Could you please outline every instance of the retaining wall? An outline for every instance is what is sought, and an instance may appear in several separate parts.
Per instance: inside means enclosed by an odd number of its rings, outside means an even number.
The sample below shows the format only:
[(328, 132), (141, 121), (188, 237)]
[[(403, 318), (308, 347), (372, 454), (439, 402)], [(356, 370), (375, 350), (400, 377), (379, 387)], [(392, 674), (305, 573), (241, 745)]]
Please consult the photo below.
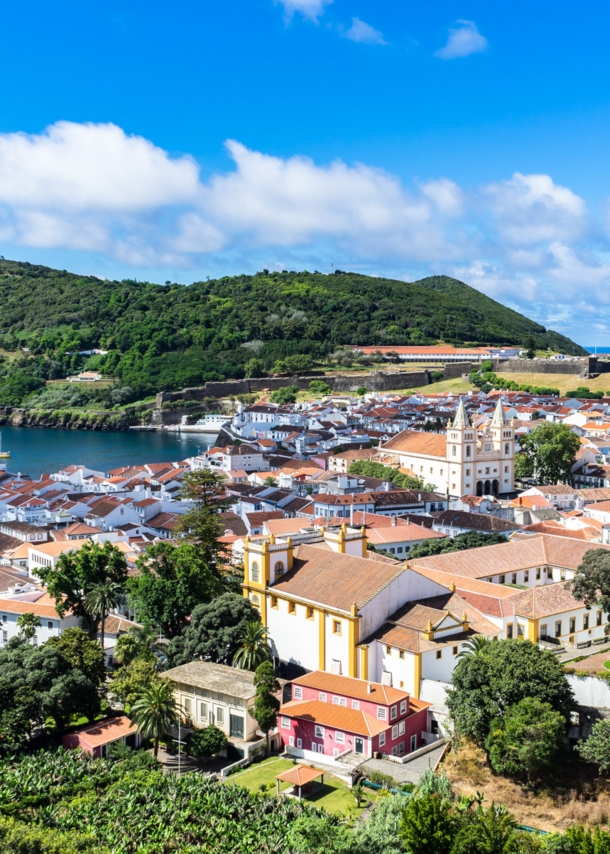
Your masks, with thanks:
[(503, 360), (498, 359), (493, 360), (495, 373), (528, 373), (572, 375), (586, 377), (591, 371), (589, 365), (590, 360), (582, 359), (584, 360), (573, 362), (568, 362), (554, 361), (542, 359), (524, 360)]

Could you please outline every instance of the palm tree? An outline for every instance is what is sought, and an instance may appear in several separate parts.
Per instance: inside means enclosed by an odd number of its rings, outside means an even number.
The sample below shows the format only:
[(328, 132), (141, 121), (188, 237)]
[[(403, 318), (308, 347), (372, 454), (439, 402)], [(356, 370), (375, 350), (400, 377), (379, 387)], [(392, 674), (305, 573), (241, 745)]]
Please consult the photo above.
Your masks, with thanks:
[(474, 635), (463, 644), (462, 650), (458, 654), (457, 658), (464, 658), (471, 655), (476, 656), (483, 656), (487, 651), (489, 646), (493, 641), (493, 639), (487, 636), (479, 635)]
[(116, 582), (106, 580), (106, 581), (91, 588), (87, 593), (84, 600), (87, 608), (93, 616), (101, 619), (101, 643), (102, 649), (104, 649), (105, 627), (106, 618), (110, 611), (120, 605), (124, 598), (124, 594), (122, 586)]
[(269, 644), (270, 639), (267, 634), (267, 628), (257, 621), (251, 621), (246, 624), (244, 631), (237, 642), (237, 648), (233, 660), (233, 666), (247, 670), (254, 671), (259, 665), (265, 661), (271, 660), (272, 654)]
[(17, 624), (19, 632), (19, 636), (23, 638), (28, 642), (34, 638), (36, 634), (36, 629), (40, 627), (41, 624), (38, 616), (31, 612), (27, 612), (20, 615), (17, 620)]
[(130, 720), (137, 725), (138, 731), (145, 738), (154, 738), (154, 756), (157, 758), (160, 738), (166, 734), (172, 724), (177, 724), (179, 717), (179, 712), (174, 696), (174, 687), (172, 681), (165, 679), (160, 679), (139, 690), (131, 707)]

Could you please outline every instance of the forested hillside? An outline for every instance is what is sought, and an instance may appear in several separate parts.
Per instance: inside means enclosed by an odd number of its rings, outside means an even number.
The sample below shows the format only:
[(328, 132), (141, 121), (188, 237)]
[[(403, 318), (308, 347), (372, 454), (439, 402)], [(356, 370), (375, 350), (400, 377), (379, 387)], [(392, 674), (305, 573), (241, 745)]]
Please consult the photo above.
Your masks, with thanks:
[[(17, 402), (18, 393), (9, 401), (4, 387), (9, 380), (29, 395), (36, 392), (41, 380), (62, 376), (85, 365), (115, 377), (120, 387), (130, 387), (137, 395), (277, 368), (287, 356), (303, 355), (305, 366), (324, 358), (343, 345), (356, 344), (381, 345), (430, 344), (440, 340), (458, 345), (465, 343), (520, 344), (532, 335), (538, 347), (552, 347), (576, 354), (585, 352), (570, 340), (535, 323), (456, 280), (437, 276), (410, 283), (337, 271), (334, 275), (304, 272), (261, 273), (197, 282), (191, 285), (141, 283), (132, 280), (108, 281), (24, 263), (0, 261), (0, 350), (14, 352), (28, 347), (30, 355), (0, 364), (0, 402)], [(76, 352), (94, 347), (110, 351), (86, 360)]]

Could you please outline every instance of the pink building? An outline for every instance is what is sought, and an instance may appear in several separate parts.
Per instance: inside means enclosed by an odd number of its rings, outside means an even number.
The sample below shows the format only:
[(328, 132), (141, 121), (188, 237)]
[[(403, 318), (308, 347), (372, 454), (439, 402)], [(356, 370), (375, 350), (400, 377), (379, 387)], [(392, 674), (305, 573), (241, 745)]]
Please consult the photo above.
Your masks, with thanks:
[(389, 686), (317, 670), (292, 681), (292, 699), (280, 708), (279, 729), (286, 751), (296, 756), (312, 759), (319, 758), (319, 753), (336, 758), (349, 751), (371, 757), (376, 752), (400, 756), (417, 749), (425, 744), (423, 734), (428, 732), (428, 703), (413, 699), (407, 692)]
[(65, 749), (79, 748), (97, 758), (105, 757), (108, 746), (119, 741), (131, 747), (138, 747), (141, 742), (141, 738), (137, 731), (137, 726), (130, 721), (126, 716), (121, 716), (104, 720), (64, 736), (61, 741)]

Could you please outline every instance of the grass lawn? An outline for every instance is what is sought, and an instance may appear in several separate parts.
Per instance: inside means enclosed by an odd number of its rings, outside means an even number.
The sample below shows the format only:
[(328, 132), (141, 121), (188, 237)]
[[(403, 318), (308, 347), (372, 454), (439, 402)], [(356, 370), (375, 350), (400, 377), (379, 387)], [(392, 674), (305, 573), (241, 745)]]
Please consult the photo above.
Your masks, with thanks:
[[(266, 784), (266, 794), (276, 795), (276, 776), (281, 773), (294, 767), (294, 763), (290, 760), (272, 757), (232, 775), (227, 780), (228, 785), (233, 784), (243, 786), (253, 792), (261, 792), (261, 785)], [(358, 808), (352, 793), (342, 781), (332, 775), (324, 773), (324, 787), (306, 799), (310, 803), (322, 808), (331, 813), (341, 813), (356, 818), (361, 814), (365, 805), (365, 800), (362, 801), (362, 807)], [(365, 799), (372, 800), (376, 799), (377, 795), (367, 790)], [(284, 788), (288, 788), (287, 784), (282, 784)]]
[(599, 377), (592, 379), (583, 379), (575, 375), (532, 373), (506, 373), (498, 373), (497, 376), (509, 381), (513, 381), (518, 384), (526, 384), (543, 387), (558, 388), (562, 394), (569, 390), (573, 390), (582, 385), (592, 391), (606, 391), (610, 389), (610, 376), (602, 373)]
[(423, 394), (431, 394), (447, 392), (464, 393), (470, 390), (475, 390), (475, 388), (470, 382), (464, 381), (460, 377), (452, 379), (444, 380), (419, 388), (407, 389), (398, 389), (385, 394), (392, 393), (407, 395), (420, 390)]

